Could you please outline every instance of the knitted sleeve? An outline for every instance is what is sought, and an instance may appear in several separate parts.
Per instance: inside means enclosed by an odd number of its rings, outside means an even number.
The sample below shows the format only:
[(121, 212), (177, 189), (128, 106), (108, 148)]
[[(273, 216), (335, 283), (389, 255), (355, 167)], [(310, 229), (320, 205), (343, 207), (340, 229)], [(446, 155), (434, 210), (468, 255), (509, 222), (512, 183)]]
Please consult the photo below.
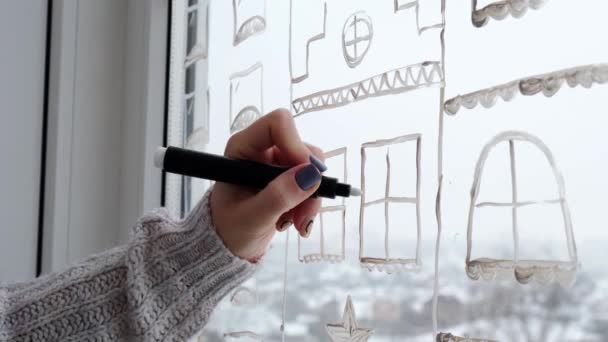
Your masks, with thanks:
[(256, 266), (231, 254), (216, 233), (211, 221), (208, 192), (185, 220), (179, 221), (170, 218), (165, 209), (158, 209), (141, 218), (134, 229), (129, 244), (98, 254), (60, 273), (47, 275), (26, 283), (0, 286), (0, 341), (183, 341), (191, 337), (204, 326), (216, 304), (231, 290), (250, 276), (255, 270)]

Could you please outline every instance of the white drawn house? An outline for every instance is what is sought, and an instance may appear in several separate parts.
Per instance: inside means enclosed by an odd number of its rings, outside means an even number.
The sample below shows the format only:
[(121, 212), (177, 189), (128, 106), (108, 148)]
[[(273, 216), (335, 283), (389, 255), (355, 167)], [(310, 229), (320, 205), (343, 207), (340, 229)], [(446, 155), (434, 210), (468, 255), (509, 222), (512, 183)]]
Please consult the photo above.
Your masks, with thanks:
[[(351, 198), (346, 206), (344, 200), (325, 200), (311, 238), (298, 241), (298, 258), (304, 262), (339, 262), (345, 258), (345, 242), (358, 240), (359, 262), (366, 268), (389, 272), (420, 268), (422, 261), (421, 240), (424, 234), (433, 239), (436, 229), (435, 202), (438, 184), (438, 145), (440, 89), (443, 84), (440, 35), (442, 28), (440, 2), (394, 1), (369, 2), (353, 1), (291, 0), (290, 49), (291, 109), (304, 136), (315, 142), (323, 142), (322, 148), (328, 152), (329, 175), (362, 187), (363, 193), (360, 204)], [(358, 225), (359, 232), (349, 229)]]

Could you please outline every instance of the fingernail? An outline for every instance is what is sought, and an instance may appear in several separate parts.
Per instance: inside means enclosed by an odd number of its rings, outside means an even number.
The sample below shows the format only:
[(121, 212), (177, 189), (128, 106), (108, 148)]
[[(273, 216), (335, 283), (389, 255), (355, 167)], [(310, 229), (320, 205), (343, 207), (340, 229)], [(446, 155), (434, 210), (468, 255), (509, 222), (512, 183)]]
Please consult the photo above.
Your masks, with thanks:
[(321, 175), (319, 171), (313, 164), (309, 164), (296, 172), (295, 179), (299, 187), (303, 190), (307, 190), (314, 186), (314, 185), (320, 181)]
[(315, 220), (310, 219), (303, 230), (303, 231), (300, 232), (300, 235), (304, 238), (308, 238), (310, 235), (314, 221)]
[(313, 155), (311, 154), (309, 157), (310, 162), (321, 172), (325, 172), (328, 168), (322, 161)]
[(288, 220), (283, 222), (282, 222), (278, 228), (278, 231), (281, 232), (285, 231), (288, 227), (292, 225), (293, 223), (294, 222)]

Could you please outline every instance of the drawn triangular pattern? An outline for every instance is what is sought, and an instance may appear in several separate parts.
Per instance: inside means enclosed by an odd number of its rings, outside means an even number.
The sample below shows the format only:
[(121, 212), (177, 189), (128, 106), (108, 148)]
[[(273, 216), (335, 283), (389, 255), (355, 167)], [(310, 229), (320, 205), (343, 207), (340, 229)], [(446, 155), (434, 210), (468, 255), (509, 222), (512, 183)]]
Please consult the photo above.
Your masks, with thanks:
[(431, 61), (407, 66), (386, 72), (346, 86), (332, 89), (316, 93), (293, 100), (292, 106), (297, 116), (310, 112), (342, 106), (371, 97), (375, 97), (405, 92), (417, 89), (422, 87), (437, 86), (442, 85), (442, 69), (440, 63), (436, 61)]

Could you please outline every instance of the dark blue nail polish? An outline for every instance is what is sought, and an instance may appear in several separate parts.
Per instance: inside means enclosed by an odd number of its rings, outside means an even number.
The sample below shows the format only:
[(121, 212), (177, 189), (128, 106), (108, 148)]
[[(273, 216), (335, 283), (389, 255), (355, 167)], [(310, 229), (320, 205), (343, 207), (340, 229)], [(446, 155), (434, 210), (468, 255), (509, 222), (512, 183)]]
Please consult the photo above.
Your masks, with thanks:
[(296, 182), (302, 190), (308, 190), (321, 180), (321, 174), (317, 168), (317, 167), (312, 164), (309, 164), (296, 172), (295, 177)]
[(310, 162), (321, 172), (325, 172), (328, 169), (326, 165), (319, 159), (313, 155), (311, 154), (309, 157)]

